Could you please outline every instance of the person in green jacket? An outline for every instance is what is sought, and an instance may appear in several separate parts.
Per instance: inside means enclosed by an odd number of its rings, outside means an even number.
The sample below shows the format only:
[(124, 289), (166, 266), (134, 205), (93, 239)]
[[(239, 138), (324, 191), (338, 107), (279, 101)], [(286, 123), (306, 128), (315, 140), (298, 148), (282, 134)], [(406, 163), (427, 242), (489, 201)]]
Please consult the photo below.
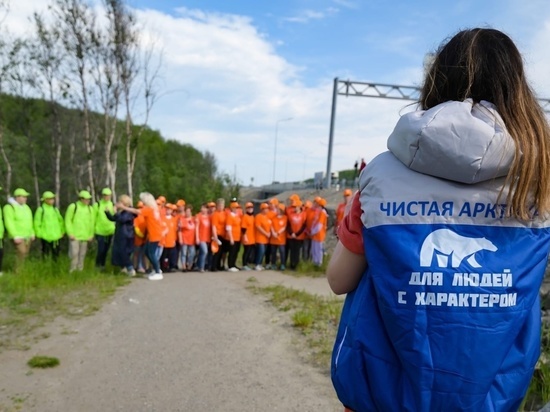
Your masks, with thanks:
[(97, 242), (97, 252), (95, 264), (99, 270), (104, 270), (107, 256), (115, 230), (115, 223), (107, 218), (106, 211), (113, 215), (115, 214), (114, 204), (111, 200), (112, 192), (110, 188), (103, 188), (101, 193), (102, 197), (100, 201), (94, 204), (95, 228), (95, 235)]
[(65, 227), (66, 233), (69, 239), (69, 255), (71, 260), (70, 271), (79, 270), (83, 270), (84, 266), (84, 260), (86, 255), (89, 242), (93, 241), (94, 236), (95, 218), (94, 212), (90, 202), (92, 197), (90, 193), (84, 189), (79, 192), (79, 200), (69, 205), (65, 214)]
[(17, 188), (14, 192), (12, 197), (8, 198), (8, 203), (3, 207), (4, 223), (8, 236), (13, 242), (16, 249), (18, 263), (22, 263), (29, 253), (31, 243), (35, 238), (35, 234), (33, 224), (33, 216), (32, 211), (27, 204), (27, 199), (29, 194), (24, 188)]
[[(2, 208), (0, 208), (0, 276), (4, 275), (3, 274), (2, 270), (3, 262), (3, 257), (4, 251), (3, 247), (4, 229), (4, 224), (3, 219)], [(0, 187), (0, 190), (2, 190), (2, 187)]]
[(43, 257), (52, 256), (55, 261), (58, 258), (60, 249), (60, 241), (65, 233), (65, 227), (63, 219), (59, 210), (54, 204), (55, 200), (55, 194), (50, 191), (45, 191), (42, 196), (42, 205), (37, 208), (34, 217), (34, 228), (36, 237), (41, 239)]

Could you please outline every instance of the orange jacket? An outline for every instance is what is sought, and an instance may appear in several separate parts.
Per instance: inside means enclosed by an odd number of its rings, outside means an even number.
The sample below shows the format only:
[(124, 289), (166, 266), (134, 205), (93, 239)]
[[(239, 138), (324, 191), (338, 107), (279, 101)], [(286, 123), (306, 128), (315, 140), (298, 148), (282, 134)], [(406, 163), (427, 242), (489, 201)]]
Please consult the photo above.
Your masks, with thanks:
[(286, 245), (286, 241), (287, 215), (281, 214), (271, 219), (272, 225), (272, 235), (270, 239), (269, 243), (273, 245)]
[(322, 208), (315, 208), (315, 213), (313, 218), (312, 225), (310, 232), (311, 239), (320, 242), (324, 241), (326, 237), (326, 233), (328, 217), (326, 210)]
[(302, 211), (298, 213), (294, 212), (289, 215), (288, 220), (288, 225), (287, 238), (291, 240), (293, 234), (297, 235), (293, 238), (300, 240), (304, 240), (306, 237), (306, 211)]
[(226, 231), (226, 239), (230, 241), (230, 232), (234, 242), (240, 242), (241, 238), (241, 216), (236, 212), (227, 212), (225, 227)]
[(155, 210), (149, 207), (143, 207), (140, 211), (141, 216), (143, 216), (145, 220), (146, 224), (147, 240), (150, 242), (158, 242), (162, 241), (166, 231), (166, 226), (164, 221), (161, 216), (161, 210)]
[(197, 225), (197, 229), (196, 227), (197, 232), (198, 242), (204, 242), (208, 243), (211, 241), (212, 235), (211, 219), (211, 215), (200, 213), (196, 215)]
[(226, 216), (227, 216), (225, 211), (221, 211), (215, 210), (212, 214), (211, 224), (213, 229), (215, 228), (218, 237), (221, 238), (226, 238), (226, 232), (225, 228)]
[(315, 218), (316, 213), (316, 209), (312, 207), (313, 208), (307, 208), (305, 209), (306, 217), (306, 236), (307, 238), (311, 238), (311, 232), (314, 218)]
[[(269, 244), (269, 239), (271, 232), (271, 225), (272, 225), (271, 221), (266, 214), (260, 213), (255, 216), (255, 227), (256, 229), (255, 234), (255, 238), (256, 244)], [(259, 229), (259, 228), (263, 229), (269, 236), (265, 236)]]
[(194, 217), (184, 217), (180, 219), (179, 236), (179, 240), (180, 244), (185, 245), (195, 245), (196, 237), (196, 223)]
[(144, 245), (146, 241), (147, 231), (146, 220), (143, 215), (139, 214), (134, 219), (134, 229), (135, 233), (134, 240), (134, 246), (140, 246)]
[(165, 216), (164, 219), (165, 225), (166, 223), (167, 232), (163, 242), (162, 241), (163, 246), (167, 248), (171, 248), (176, 247), (176, 245), (178, 234), (178, 219), (174, 216)]
[(244, 214), (241, 220), (241, 227), (244, 231), (244, 232), (241, 238), (243, 245), (254, 245), (256, 241), (255, 240), (255, 219), (254, 215)]

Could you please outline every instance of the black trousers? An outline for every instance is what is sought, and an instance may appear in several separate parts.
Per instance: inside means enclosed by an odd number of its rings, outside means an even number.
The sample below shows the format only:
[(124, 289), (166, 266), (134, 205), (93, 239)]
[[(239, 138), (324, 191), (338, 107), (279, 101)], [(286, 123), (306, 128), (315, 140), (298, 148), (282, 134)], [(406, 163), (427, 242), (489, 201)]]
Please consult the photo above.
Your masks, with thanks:
[(112, 235), (106, 236), (96, 235), (97, 245), (97, 252), (95, 265), (100, 268), (104, 268), (106, 264), (106, 260), (107, 256), (112, 240)]
[(236, 263), (238, 254), (240, 247), (240, 241), (236, 241), (232, 246), (228, 241), (229, 245), (228, 260), (228, 268), (236, 267)]
[(166, 270), (177, 269), (178, 250), (175, 246), (171, 248), (164, 248), (163, 251), (161, 259), (161, 264), (162, 270)]
[(246, 267), (249, 263), (252, 264), (254, 263), (254, 256), (253, 256), (255, 248), (255, 245), (245, 245), (243, 246), (242, 265)]
[[(43, 257), (47, 257), (51, 256), (56, 261), (59, 256), (60, 250), (60, 246), (59, 241), (55, 241), (49, 242), (43, 239), (41, 239), (41, 244)], [(1, 263), (0, 265), (0, 271), (1, 269)]]
[(301, 251), (303, 244), (303, 240), (293, 239), (287, 239), (287, 245), (289, 250), (290, 260), (290, 268), (292, 269), (296, 269), (300, 261), (300, 257)]

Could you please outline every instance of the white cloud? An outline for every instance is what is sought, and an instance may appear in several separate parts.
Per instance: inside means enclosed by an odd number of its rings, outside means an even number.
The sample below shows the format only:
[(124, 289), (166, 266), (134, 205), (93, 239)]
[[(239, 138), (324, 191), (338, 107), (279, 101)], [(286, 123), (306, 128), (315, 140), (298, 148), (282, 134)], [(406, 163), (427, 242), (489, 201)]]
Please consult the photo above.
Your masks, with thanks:
[(360, 7), (359, 6), (358, 2), (349, 0), (333, 0), (336, 5), (350, 9), (357, 9)]
[(320, 20), (335, 14), (338, 12), (338, 9), (330, 7), (322, 11), (311, 10), (309, 9), (300, 11), (299, 13), (293, 16), (287, 17), (282, 20), (293, 23), (307, 23), (313, 20)]
[[(200, 150), (213, 152), (221, 170), (231, 175), (235, 172), (242, 183), (267, 183), (272, 181), (275, 131), (277, 120), (292, 117), (291, 121), (280, 122), (277, 135), (276, 180), (299, 180), (312, 177), (314, 172), (326, 170), (332, 91), (332, 78), (313, 86), (305, 86), (301, 80), (302, 68), (283, 58), (277, 50), (277, 42), (258, 30), (251, 17), (180, 8), (172, 15), (149, 9), (135, 11), (144, 25), (143, 42), (156, 42), (156, 49), (164, 52), (162, 71), (162, 97), (154, 108), (150, 124), (168, 138), (191, 144)], [(403, 108), (410, 102), (380, 99), (338, 96), (332, 170), (352, 169), (354, 161), (363, 157), (368, 161), (386, 149), (386, 140)], [(550, 55), (546, 50), (547, 40), (550, 36), (549, 22), (529, 41), (528, 64), (529, 73), (537, 85), (536, 89), (550, 95), (550, 86), (546, 68), (550, 66)], [(384, 36), (371, 39), (372, 43), (388, 48), (400, 55), (414, 56), (421, 63), (423, 50), (418, 53), (416, 34), (412, 36)], [(399, 84), (419, 84), (423, 68), (402, 65), (388, 69), (386, 81)], [(34, 8), (34, 0), (21, 0), (16, 4), (24, 6), (10, 25), (25, 31), (24, 15)], [(309, 21), (324, 18), (337, 10), (326, 10), (319, 12), (309, 10), (297, 16)], [(352, 7), (356, 3), (346, 0), (335, 0), (338, 5)]]

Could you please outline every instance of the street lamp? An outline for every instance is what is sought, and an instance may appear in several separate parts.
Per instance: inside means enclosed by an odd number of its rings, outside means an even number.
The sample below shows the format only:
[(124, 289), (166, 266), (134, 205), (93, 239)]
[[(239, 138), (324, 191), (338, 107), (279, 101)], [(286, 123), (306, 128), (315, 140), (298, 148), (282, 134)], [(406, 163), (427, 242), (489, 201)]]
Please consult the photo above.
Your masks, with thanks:
[(288, 117), (290, 118), (285, 118), (277, 120), (276, 122), (275, 133), (274, 150), (273, 171), (273, 177), (272, 182), (275, 183), (276, 167), (277, 145), (278, 133), (278, 127), (279, 123), (285, 121), (289, 121), (293, 119), (293, 117)]

